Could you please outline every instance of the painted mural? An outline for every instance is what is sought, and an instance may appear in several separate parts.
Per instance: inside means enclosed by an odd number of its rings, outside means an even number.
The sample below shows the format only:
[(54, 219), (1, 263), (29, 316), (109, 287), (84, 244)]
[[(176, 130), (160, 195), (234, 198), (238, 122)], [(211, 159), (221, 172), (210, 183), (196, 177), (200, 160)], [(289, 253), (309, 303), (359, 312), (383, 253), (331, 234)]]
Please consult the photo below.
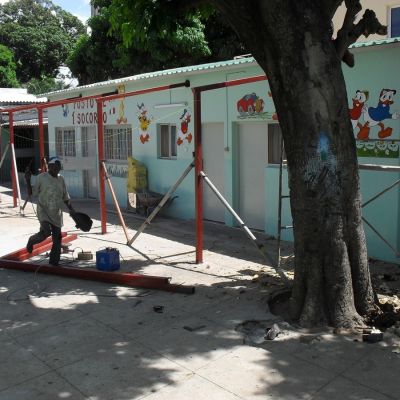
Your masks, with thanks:
[(365, 90), (357, 90), (352, 100), (352, 105), (350, 109), (350, 116), (353, 128), (357, 141), (357, 155), (361, 157), (399, 158), (399, 140), (400, 132), (394, 132), (392, 127), (387, 125), (388, 121), (399, 119), (400, 113), (395, 111), (391, 111), (391, 107), (394, 103), (394, 97), (397, 91), (393, 89), (382, 89), (380, 93), (376, 106), (368, 106), (369, 95), (369, 91)]
[[(116, 119), (117, 124), (125, 124), (127, 123), (127, 119), (125, 115), (125, 98), (121, 98), (119, 105), (118, 112), (118, 116), (117, 121)], [(125, 93), (125, 85), (118, 85), (117, 90), (118, 90), (118, 94), (122, 94)]]
[(148, 114), (148, 110), (144, 103), (142, 102), (141, 104), (137, 104), (138, 112), (137, 111), (137, 116), (139, 123), (139, 134), (140, 134), (139, 138), (142, 144), (144, 144), (150, 140), (150, 131), (149, 127), (153, 119), (153, 116), (149, 117)]
[(191, 121), (191, 114), (189, 109), (184, 109), (182, 115), (180, 116), (180, 120), (178, 125), (180, 128), (179, 127), (178, 132), (177, 145), (180, 145), (179, 146), (183, 144), (185, 140), (190, 144), (192, 140), (193, 136), (191, 132), (189, 132), (189, 125)]
[[(265, 101), (254, 92), (245, 95), (237, 101), (236, 107), (239, 114), (237, 119), (248, 119), (257, 118), (277, 120), (277, 115), (275, 111), (269, 112), (265, 111)], [(271, 97), (271, 93), (269, 92), (269, 96)]]

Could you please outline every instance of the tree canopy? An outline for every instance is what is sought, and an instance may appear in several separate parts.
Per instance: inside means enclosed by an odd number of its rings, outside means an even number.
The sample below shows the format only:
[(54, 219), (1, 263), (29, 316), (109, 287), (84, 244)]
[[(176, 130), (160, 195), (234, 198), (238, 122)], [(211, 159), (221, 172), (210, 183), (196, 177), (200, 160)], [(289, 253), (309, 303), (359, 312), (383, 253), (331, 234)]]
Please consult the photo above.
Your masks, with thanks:
[(5, 46), (0, 44), (0, 87), (11, 88), (18, 87), (19, 83), (16, 76), (16, 66), (14, 61), (12, 52)]
[(59, 66), (64, 63), (78, 38), (85, 33), (85, 27), (78, 18), (55, 5), (49, 0), (12, 0), (0, 6), (0, 43), (6, 46), (13, 52), (16, 65), (16, 72), (18, 80), (23, 84), (33, 78), (40, 79), (44, 76), (54, 77)]
[[(119, 20), (114, 8), (112, 0), (95, 0), (91, 3), (98, 8), (98, 14), (89, 19), (88, 24), (91, 29), (91, 34), (81, 37), (71, 54), (67, 63), (71, 70), (78, 79), (83, 84), (137, 74), (146, 72), (227, 59), (239, 54), (243, 54), (244, 49), (236, 34), (221, 18), (219, 14), (214, 12), (202, 13), (197, 12), (192, 15), (184, 16), (177, 22), (171, 19), (158, 18), (156, 30), (148, 30), (149, 34), (133, 39), (123, 29), (133, 29), (138, 35), (142, 32), (143, 22), (141, 16), (128, 27), (116, 24), (112, 26), (111, 22)], [(154, 2), (155, 8), (152, 12), (157, 13), (158, 4)]]

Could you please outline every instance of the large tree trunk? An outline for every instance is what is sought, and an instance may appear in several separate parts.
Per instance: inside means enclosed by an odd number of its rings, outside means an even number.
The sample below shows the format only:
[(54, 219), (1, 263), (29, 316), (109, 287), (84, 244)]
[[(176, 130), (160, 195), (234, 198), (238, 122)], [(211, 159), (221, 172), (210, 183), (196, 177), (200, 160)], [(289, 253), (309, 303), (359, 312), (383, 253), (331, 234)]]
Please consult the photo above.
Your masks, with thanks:
[[(232, 1), (216, 1), (217, 5), (230, 21), (232, 25), (267, 74), (283, 134), (288, 164), (291, 205), (294, 228), (295, 252), (295, 275), (292, 296), (292, 315), (304, 325), (311, 326), (328, 323), (334, 326), (348, 327), (362, 324), (362, 318), (374, 309), (374, 295), (370, 279), (365, 238), (361, 217), (361, 206), (355, 141), (349, 117), (345, 84), (340, 61), (329, 35), (331, 17), (324, 8), (324, 2), (305, 1), (301, 2), (275, 0), (246, 2)], [(250, 20), (257, 31), (251, 34), (248, 28)]]

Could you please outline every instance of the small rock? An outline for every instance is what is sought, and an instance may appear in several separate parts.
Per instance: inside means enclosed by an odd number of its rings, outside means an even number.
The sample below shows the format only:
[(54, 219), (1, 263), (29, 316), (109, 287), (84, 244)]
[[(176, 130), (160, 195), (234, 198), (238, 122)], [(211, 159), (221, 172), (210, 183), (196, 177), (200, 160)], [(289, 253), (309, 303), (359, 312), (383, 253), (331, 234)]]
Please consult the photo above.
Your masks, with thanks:
[(265, 339), (269, 340), (273, 340), (282, 332), (277, 324), (273, 324), (271, 328), (266, 328), (268, 329), (265, 336)]

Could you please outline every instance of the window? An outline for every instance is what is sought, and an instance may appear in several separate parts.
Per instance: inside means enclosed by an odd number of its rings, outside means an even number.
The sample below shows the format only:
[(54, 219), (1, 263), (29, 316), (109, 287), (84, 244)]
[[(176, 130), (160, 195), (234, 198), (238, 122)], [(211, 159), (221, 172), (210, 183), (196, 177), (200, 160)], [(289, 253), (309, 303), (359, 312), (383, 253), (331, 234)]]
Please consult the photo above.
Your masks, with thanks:
[(76, 157), (75, 128), (56, 128), (56, 138), (55, 136), (56, 141), (55, 145), (56, 149), (56, 155), (61, 157), (65, 156), (70, 157)]
[[(281, 153), (282, 135), (281, 130), (279, 124), (275, 123), (276, 124), (268, 124), (268, 164), (280, 164)], [(286, 158), (285, 151), (283, 154), (284, 161)]]
[(114, 126), (116, 127), (111, 126), (105, 127), (104, 134), (104, 146), (105, 156), (106, 160), (127, 160), (128, 157), (132, 155), (132, 130), (130, 126), (126, 125)]
[(400, 6), (395, 6), (397, 7), (391, 7), (390, 12), (390, 37), (392, 38), (396, 37), (400, 37)]
[(177, 154), (176, 131), (176, 126), (169, 124), (160, 124), (158, 128), (158, 154), (159, 158), (168, 159), (176, 159)]

